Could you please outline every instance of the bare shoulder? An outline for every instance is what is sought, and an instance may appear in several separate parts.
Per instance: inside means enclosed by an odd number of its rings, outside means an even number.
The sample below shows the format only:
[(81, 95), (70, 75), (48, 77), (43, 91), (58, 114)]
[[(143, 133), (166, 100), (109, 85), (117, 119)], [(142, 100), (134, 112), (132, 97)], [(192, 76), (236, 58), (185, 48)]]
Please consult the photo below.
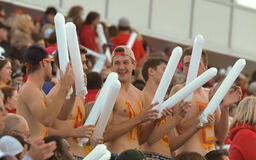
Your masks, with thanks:
[(178, 91), (183, 88), (185, 84), (183, 82), (182, 84), (178, 84), (172, 87), (171, 92), (170, 90), (170, 95), (172, 95), (176, 93)]
[(19, 96), (24, 99), (31, 99), (31, 98), (36, 96), (36, 95), (40, 94), (40, 90), (36, 88), (33, 84), (29, 83), (25, 83), (22, 88), (21, 88), (19, 92)]
[(142, 100), (143, 98), (144, 100), (143, 95), (143, 91), (142, 91), (138, 89), (134, 86), (131, 84), (131, 90), (132, 94), (133, 94), (137, 97)]

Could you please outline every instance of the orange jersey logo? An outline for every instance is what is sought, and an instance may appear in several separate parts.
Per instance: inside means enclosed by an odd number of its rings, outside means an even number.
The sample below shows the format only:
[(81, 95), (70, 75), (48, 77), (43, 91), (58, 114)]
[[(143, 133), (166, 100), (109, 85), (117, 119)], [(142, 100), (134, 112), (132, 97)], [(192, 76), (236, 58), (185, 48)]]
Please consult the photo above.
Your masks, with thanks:
[[(167, 146), (169, 146), (168, 137), (166, 134), (165, 136), (164, 136), (161, 138), (161, 142)], [(167, 117), (156, 124), (158, 125), (156, 126), (161, 126), (161, 125), (166, 123), (167, 121)]]
[[(134, 118), (136, 115), (137, 114), (135, 109), (127, 99), (125, 102), (125, 106), (126, 105), (128, 112), (128, 119)], [(129, 133), (129, 141), (134, 141), (136, 138), (135, 136), (137, 136), (138, 139), (139, 133), (139, 131), (140, 127), (138, 125), (136, 128), (136, 135), (134, 133), (134, 129), (130, 130)], [(138, 114), (142, 112), (142, 106), (140, 101), (138, 99), (136, 102), (138, 110)]]
[[(212, 131), (213, 131), (213, 124), (211, 123), (209, 124), (203, 128), (199, 130), (200, 140), (201, 146), (205, 149), (211, 149), (215, 147), (215, 137), (208, 137), (207, 132), (207, 130)], [(203, 111), (208, 104), (209, 103), (197, 102), (196, 101), (197, 111), (198, 113)]]
[[(75, 115), (73, 123), (73, 128), (78, 128), (78, 127), (83, 125), (83, 121), (85, 116), (84, 117), (84, 113), (83, 110), (79, 104), (77, 104), (76, 107)], [(77, 138), (73, 137), (72, 138), (73, 140), (77, 142)]]

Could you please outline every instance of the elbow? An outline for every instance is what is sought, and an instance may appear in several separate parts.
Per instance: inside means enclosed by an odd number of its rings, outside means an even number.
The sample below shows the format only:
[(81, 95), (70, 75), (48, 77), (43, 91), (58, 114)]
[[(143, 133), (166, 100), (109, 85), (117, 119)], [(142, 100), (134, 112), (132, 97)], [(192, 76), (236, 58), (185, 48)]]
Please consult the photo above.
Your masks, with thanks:
[(53, 127), (54, 121), (53, 121), (49, 119), (48, 119), (44, 121), (43, 124), (45, 127)]
[(111, 136), (111, 133), (107, 131), (105, 131), (103, 135), (104, 141), (104, 142), (108, 142), (113, 141), (113, 137), (112, 139), (113, 136)]

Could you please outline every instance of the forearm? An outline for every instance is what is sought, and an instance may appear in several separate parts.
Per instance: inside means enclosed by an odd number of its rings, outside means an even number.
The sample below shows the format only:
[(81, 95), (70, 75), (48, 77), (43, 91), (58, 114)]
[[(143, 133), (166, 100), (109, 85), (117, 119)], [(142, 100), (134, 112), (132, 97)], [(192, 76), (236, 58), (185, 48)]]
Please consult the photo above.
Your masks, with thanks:
[(221, 144), (225, 139), (228, 133), (228, 129), (229, 125), (228, 124), (229, 113), (229, 109), (230, 108), (226, 107), (223, 106), (221, 111), (221, 115), (219, 120), (217, 121), (216, 122), (216, 133), (215, 131), (216, 137)]
[(66, 95), (68, 94), (68, 90), (66, 88), (58, 86), (60, 87), (56, 89), (57, 90), (52, 92), (54, 93), (48, 94), (47, 99), (47, 104), (46, 108), (47, 116), (52, 124), (56, 119), (59, 114), (66, 99)]
[(129, 120), (123, 122), (119, 124), (109, 124), (109, 125), (106, 129), (103, 136), (105, 142), (112, 141), (127, 133), (128, 132), (139, 124), (140, 124), (140, 122), (138, 118), (138, 117), (139, 116), (135, 117)]
[(159, 121), (149, 121), (151, 122), (147, 122), (143, 124), (139, 132), (139, 144), (141, 145), (145, 143), (150, 135), (152, 134), (152, 129), (153, 131), (155, 127), (158, 122)]
[(65, 100), (65, 101), (61, 109), (59, 114), (58, 115), (58, 119), (63, 120), (67, 120), (69, 115), (70, 115), (71, 112), (75, 104), (76, 94), (73, 92), (70, 98), (71, 99)]
[(172, 152), (179, 148), (181, 146), (191, 137), (200, 129), (198, 128), (194, 125), (192, 127), (188, 127), (190, 128), (180, 135), (176, 136), (175, 135), (174, 130), (170, 132), (174, 132), (171, 135), (173, 136), (169, 136), (168, 134), (169, 145), (171, 153)]
[(59, 136), (64, 138), (68, 138), (73, 136), (72, 131), (74, 129), (68, 128), (57, 129), (53, 128), (47, 128), (48, 130), (48, 136)]
[(166, 123), (159, 126), (155, 127), (152, 133), (149, 137), (147, 142), (150, 146), (151, 145), (155, 143), (160, 140), (163, 136), (167, 135), (170, 131), (171, 130), (177, 126), (182, 119), (178, 116), (174, 116), (173, 118), (168, 119), (168, 121)]

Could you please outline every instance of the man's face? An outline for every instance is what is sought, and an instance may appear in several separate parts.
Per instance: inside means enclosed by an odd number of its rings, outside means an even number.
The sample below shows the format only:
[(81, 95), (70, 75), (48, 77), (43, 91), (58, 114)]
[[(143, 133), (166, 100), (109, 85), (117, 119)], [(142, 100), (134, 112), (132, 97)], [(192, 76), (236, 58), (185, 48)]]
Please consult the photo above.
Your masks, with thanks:
[(10, 62), (8, 61), (3, 67), (0, 71), (1, 78), (0, 76), (1, 80), (2, 81), (6, 83), (11, 80), (12, 67)]
[(1, 132), (4, 128), (4, 120), (6, 117), (7, 113), (5, 109), (4, 108), (3, 99), (0, 95), (0, 130)]
[[(188, 55), (184, 57), (183, 60), (183, 71), (186, 76), (187, 76), (190, 63), (191, 56), (189, 55)], [(204, 63), (202, 58), (201, 57), (199, 66), (198, 70), (198, 74), (197, 76), (201, 75), (201, 74), (207, 70), (208, 68)]]
[(81, 57), (82, 65), (84, 73), (87, 73), (88, 72), (88, 68), (86, 64), (86, 55), (85, 54), (81, 54)]
[(88, 68), (86, 64), (86, 55), (85, 54), (81, 54), (81, 58), (82, 64), (84, 75), (84, 82), (87, 87), (87, 78), (86, 74), (88, 73)]
[(162, 63), (156, 67), (157, 68), (152, 70), (153, 72), (153, 76), (154, 80), (158, 83), (156, 84), (159, 84), (164, 72), (166, 68), (166, 64), (164, 63)]
[(118, 74), (119, 79), (121, 82), (130, 81), (132, 76), (132, 72), (135, 68), (135, 63), (132, 63), (132, 61), (130, 57), (125, 55), (118, 55), (114, 57), (113, 58), (112, 67), (112, 71), (115, 72), (119, 73)]
[(52, 60), (51, 62), (49, 58), (45, 58), (43, 61), (45, 69), (45, 81), (51, 81), (52, 75), (52, 66), (51, 64)]
[(64, 139), (61, 140), (62, 145), (62, 149), (63, 153), (62, 152), (61, 159), (64, 160), (74, 160), (74, 157), (70, 149), (70, 146), (68, 142)]
[(0, 28), (0, 41), (7, 41), (8, 35), (8, 30), (4, 28)]

